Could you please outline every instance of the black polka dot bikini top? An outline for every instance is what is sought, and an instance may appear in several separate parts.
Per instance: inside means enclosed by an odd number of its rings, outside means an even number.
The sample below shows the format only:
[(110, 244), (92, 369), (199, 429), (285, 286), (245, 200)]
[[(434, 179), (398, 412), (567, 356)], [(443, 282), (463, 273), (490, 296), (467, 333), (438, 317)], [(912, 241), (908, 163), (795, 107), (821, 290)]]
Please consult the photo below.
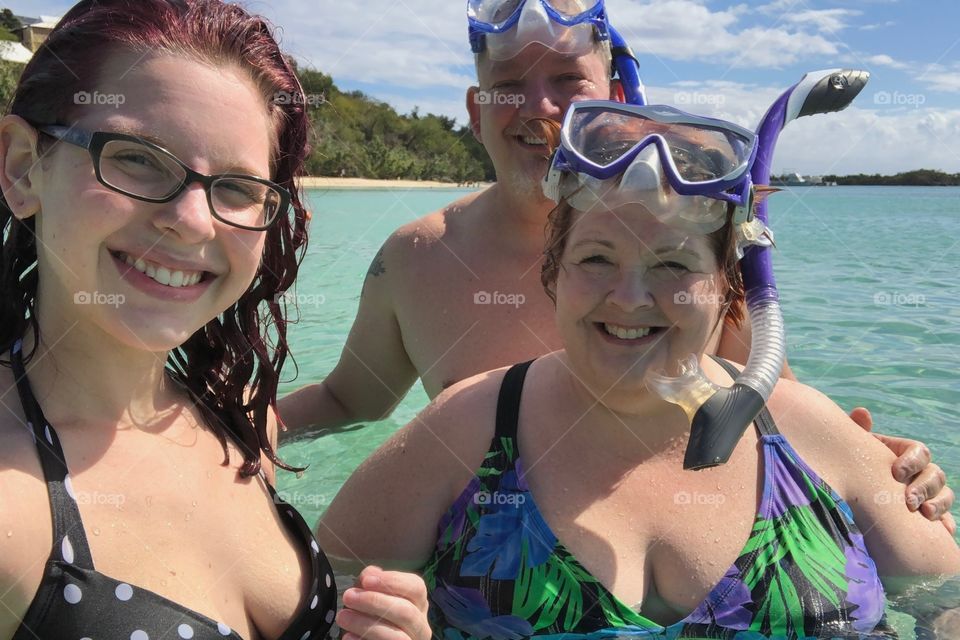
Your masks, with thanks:
[[(11, 352), (11, 362), (28, 427), (36, 443), (51, 502), (54, 544), (36, 594), (12, 640), (168, 640), (185, 639), (206, 640), (243, 639), (224, 623), (213, 620), (146, 589), (117, 580), (96, 571), (86, 537), (77, 502), (61, 446), (54, 428), (46, 421), (28, 383), (22, 361), (21, 345), (18, 341)], [(287, 528), (309, 548), (312, 572), (310, 591), (293, 622), (279, 638), (283, 640), (321, 639), (327, 635), (334, 620), (337, 593), (330, 565), (301, 516), (281, 499), (264, 479), (268, 492), (263, 495), (276, 505)]]

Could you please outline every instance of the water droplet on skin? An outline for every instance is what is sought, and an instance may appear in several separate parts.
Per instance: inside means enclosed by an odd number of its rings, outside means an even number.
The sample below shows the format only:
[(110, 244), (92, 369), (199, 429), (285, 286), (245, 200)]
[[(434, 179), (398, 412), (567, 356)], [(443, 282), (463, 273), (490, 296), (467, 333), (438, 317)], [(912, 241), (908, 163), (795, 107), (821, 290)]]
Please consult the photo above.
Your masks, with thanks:
[(192, 501), (192, 507), (197, 507), (198, 505), (197, 501), (196, 500)]
[(714, 541), (716, 542), (714, 543), (719, 543), (721, 539), (718, 537), (716, 537)]
[(151, 496), (147, 496), (145, 500), (147, 506), (152, 506), (153, 501), (153, 497)]
[(186, 515), (185, 513), (185, 520), (187, 521), (191, 520), (192, 516), (192, 514), (191, 513), (187, 513)]
[(101, 530), (97, 527), (96, 526), (93, 530), (93, 534), (96, 536), (98, 536), (101, 534)]
[(13, 537), (14, 533), (13, 531), (8, 531), (7, 534), (7, 538)]
[(160, 582), (161, 586), (167, 586), (167, 581), (165, 580), (161, 580)]

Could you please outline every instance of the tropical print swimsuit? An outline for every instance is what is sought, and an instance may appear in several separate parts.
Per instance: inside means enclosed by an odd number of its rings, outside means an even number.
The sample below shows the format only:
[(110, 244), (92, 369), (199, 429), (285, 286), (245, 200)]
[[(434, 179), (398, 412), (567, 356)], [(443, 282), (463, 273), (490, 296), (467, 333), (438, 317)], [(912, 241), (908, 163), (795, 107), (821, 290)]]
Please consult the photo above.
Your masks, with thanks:
[(776, 428), (766, 408), (757, 421), (764, 466), (763, 495), (751, 534), (738, 559), (700, 605), (682, 620), (669, 626), (655, 624), (615, 597), (577, 561), (550, 530), (525, 482), (517, 438), (520, 397), (529, 362), (509, 369), (503, 381), (498, 402), (496, 433), (481, 469), (439, 522), (438, 544), (424, 571), (429, 594), (434, 635), (449, 640), (511, 640), (533, 636), (572, 640), (583, 637), (689, 638), (751, 640), (763, 638), (834, 638), (895, 637), (884, 620), (885, 596), (875, 567), (847, 504), (807, 466)]

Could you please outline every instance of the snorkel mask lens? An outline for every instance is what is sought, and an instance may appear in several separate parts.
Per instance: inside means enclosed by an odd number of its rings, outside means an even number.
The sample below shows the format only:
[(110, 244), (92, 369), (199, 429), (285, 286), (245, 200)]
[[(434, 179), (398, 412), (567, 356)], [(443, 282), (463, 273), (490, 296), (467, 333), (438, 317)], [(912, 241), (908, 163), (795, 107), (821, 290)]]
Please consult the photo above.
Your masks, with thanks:
[[(585, 101), (572, 104), (565, 118), (561, 133), (561, 145), (554, 157), (544, 185), (545, 194), (556, 202), (563, 198), (576, 210), (589, 211), (596, 208), (611, 209), (631, 203), (640, 204), (664, 222), (702, 233), (709, 233), (722, 227), (727, 220), (728, 203), (742, 204), (743, 192), (749, 192), (749, 169), (756, 154), (756, 135), (734, 124), (690, 114), (665, 106), (640, 107), (605, 101)], [(740, 193), (726, 192), (738, 186)]]
[[(717, 187), (716, 191), (722, 190), (744, 175), (751, 161), (756, 138), (749, 130), (732, 129), (728, 124), (690, 115), (668, 107), (644, 107), (627, 110), (611, 109), (606, 102), (603, 106), (583, 106), (579, 103), (574, 105), (563, 127), (563, 141), (574, 158), (584, 161), (579, 168), (599, 178), (608, 178), (613, 174), (625, 171), (627, 164), (644, 148), (652, 144), (659, 148), (667, 170), (673, 172), (681, 184), (690, 186)], [(710, 193), (698, 188), (700, 194)]]
[(492, 60), (502, 61), (513, 57), (529, 44), (539, 43), (563, 54), (580, 55), (590, 51), (596, 40), (603, 40), (609, 37), (607, 29), (603, 0), (468, 0), (468, 19), (471, 45), (474, 53), (488, 52)]

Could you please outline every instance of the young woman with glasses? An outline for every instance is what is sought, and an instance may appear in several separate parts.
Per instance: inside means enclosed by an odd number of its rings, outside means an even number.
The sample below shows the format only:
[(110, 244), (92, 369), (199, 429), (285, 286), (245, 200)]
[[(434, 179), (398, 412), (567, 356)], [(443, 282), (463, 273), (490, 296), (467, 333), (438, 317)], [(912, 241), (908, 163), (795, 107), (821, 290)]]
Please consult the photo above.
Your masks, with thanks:
[(307, 119), (301, 103), (275, 104), (272, 95), (303, 91), (265, 23), (236, 6), (213, 0), (92, 0), (79, 3), (67, 14), (24, 70), (7, 116), (0, 120), (0, 179), (4, 206), (0, 212), (0, 353), (0, 510), (0, 638), (102, 638), (142, 640), (165, 638), (321, 638), (336, 621), (350, 638), (426, 638), (425, 591), (419, 577), (369, 568), (344, 596), (345, 609), (335, 618), (336, 591), (329, 565), (302, 518), (274, 492), (275, 468), (292, 469), (276, 456), (275, 389), (287, 353), (284, 311), (275, 300), (293, 283), (306, 241), (306, 212), (295, 185), (306, 155)]

